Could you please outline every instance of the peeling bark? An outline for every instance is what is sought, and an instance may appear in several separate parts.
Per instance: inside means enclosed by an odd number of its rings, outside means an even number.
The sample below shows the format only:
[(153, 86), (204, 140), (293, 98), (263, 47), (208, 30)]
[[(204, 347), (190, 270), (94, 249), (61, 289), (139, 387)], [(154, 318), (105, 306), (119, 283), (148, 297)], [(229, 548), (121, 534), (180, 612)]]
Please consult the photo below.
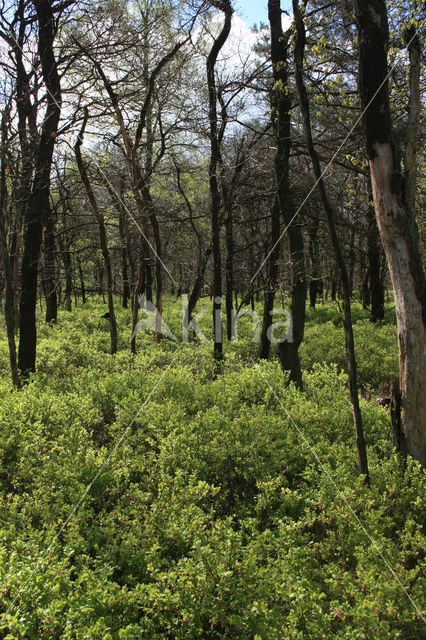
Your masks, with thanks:
[(388, 28), (386, 6), (383, 0), (355, 0), (360, 46), (359, 56), (360, 92), (364, 114), (363, 118), (377, 223), (388, 262), (394, 293), (398, 328), (401, 406), (401, 423), (406, 445), (406, 451), (424, 466), (426, 462), (426, 375), (425, 352), (426, 290), (424, 271), (420, 254), (414, 208), (415, 170), (415, 141), (417, 133), (419, 113), (416, 88), (419, 73), (414, 69), (418, 64), (413, 58), (413, 49), (410, 50), (410, 115), (407, 138), (405, 191), (398, 160), (398, 153), (393, 139), (387, 73)]

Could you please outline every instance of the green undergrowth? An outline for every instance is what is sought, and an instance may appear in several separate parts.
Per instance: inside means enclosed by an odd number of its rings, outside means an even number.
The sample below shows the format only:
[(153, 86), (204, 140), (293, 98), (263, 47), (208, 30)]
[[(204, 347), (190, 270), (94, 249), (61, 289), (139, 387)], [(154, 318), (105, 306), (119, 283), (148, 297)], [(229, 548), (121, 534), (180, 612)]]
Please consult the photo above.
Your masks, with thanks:
[[(69, 314), (62, 311), (57, 327), (39, 326), (38, 371), (21, 392), (13, 391), (9, 381), (7, 348), (3, 331), (0, 348), (0, 482), (2, 490), (0, 564), (0, 638), (11, 640), (223, 639), (228, 638), (259, 640), (397, 639), (414, 640), (424, 637), (420, 611), (424, 603), (423, 472), (411, 459), (406, 468), (392, 448), (388, 412), (374, 401), (374, 391), (384, 388), (396, 371), (396, 336), (392, 309), (380, 326), (373, 325), (360, 307), (354, 313), (361, 384), (370, 392), (361, 400), (372, 484), (367, 488), (357, 471), (353, 428), (343, 358), (344, 350), (339, 310), (333, 306), (309, 310), (302, 359), (305, 368), (303, 393), (287, 385), (276, 360), (254, 364), (257, 345), (251, 341), (251, 324), (242, 322), (239, 340), (225, 348), (226, 356), (219, 369), (212, 361), (210, 343), (182, 344), (166, 338), (158, 347), (150, 330), (138, 333), (138, 355), (129, 354), (130, 312), (118, 309), (119, 353), (110, 356), (108, 322), (100, 317), (106, 309), (95, 300)], [(181, 303), (167, 301), (165, 319), (172, 333), (180, 333)], [(210, 316), (206, 313), (199, 323), (208, 336)]]

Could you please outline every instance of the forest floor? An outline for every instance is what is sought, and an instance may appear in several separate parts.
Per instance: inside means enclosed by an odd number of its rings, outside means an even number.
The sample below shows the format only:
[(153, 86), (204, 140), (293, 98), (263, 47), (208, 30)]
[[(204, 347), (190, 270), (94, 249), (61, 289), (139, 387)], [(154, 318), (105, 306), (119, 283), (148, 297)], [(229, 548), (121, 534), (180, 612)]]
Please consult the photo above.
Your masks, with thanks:
[[(0, 523), (0, 639), (135, 640), (247, 639), (256, 640), (364, 640), (389, 639), (418, 640), (425, 637), (421, 611), (424, 604), (424, 473), (411, 459), (406, 467), (392, 448), (389, 412), (375, 401), (399, 372), (394, 309), (388, 307), (383, 324), (371, 324), (368, 312), (354, 304), (354, 325), (364, 424), (372, 485), (366, 486), (359, 475), (346, 375), (341, 315), (335, 303), (308, 310), (305, 340), (301, 348), (304, 382), (303, 392), (287, 386), (277, 361), (255, 363), (257, 348), (249, 315), (240, 320), (238, 341), (225, 346), (225, 358), (219, 367), (213, 363), (211, 342), (184, 343), (167, 338), (156, 346), (151, 329), (137, 334), (138, 354), (130, 355), (131, 311), (118, 308), (119, 352), (110, 356), (108, 320), (100, 318), (106, 309), (100, 300), (92, 300), (70, 313), (61, 310), (58, 325), (51, 327), (39, 322), (38, 371), (21, 391), (12, 390), (4, 325), (0, 337), (0, 480), (2, 497)], [(180, 301), (165, 300), (165, 321), (173, 335), (181, 335), (182, 308)], [(199, 325), (208, 337), (211, 318), (208, 300)]]

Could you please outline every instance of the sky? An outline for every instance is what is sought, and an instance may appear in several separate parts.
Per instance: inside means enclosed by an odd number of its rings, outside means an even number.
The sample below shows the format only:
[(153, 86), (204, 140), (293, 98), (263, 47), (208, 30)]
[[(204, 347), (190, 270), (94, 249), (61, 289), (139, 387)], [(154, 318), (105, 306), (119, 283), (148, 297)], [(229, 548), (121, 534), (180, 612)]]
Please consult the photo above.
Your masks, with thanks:
[[(259, 24), (261, 22), (268, 24), (267, 0), (235, 0), (234, 6), (238, 14), (246, 23), (249, 28), (255, 23)], [(281, 8), (284, 10), (289, 10), (291, 6), (291, 0), (281, 0)]]

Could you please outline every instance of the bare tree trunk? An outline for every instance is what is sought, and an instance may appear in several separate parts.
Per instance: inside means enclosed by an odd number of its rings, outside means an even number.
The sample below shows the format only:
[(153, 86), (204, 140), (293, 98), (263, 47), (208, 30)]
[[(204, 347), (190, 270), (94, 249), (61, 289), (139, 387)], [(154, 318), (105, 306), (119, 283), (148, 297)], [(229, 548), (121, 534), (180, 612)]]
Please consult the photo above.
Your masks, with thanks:
[(353, 294), (354, 281), (355, 271), (355, 249), (356, 231), (354, 225), (350, 230), (349, 244), (348, 267), (349, 286), (349, 290), (350, 298), (352, 298)]
[[(156, 309), (155, 316), (155, 337), (156, 343), (160, 343), (162, 336), (162, 300), (163, 296), (162, 261), (162, 247), (160, 230), (158, 221), (151, 195), (148, 187), (145, 187), (144, 192), (145, 201), (149, 212), (150, 220), (154, 238), (156, 254), (155, 259), (155, 274), (156, 296), (156, 301), (155, 305)], [(151, 268), (149, 264), (147, 268)]]
[(138, 277), (134, 291), (134, 296), (132, 310), (132, 329), (131, 344), (130, 348), (132, 354), (136, 354), (136, 337), (138, 321), (138, 315), (140, 302), (139, 298), (141, 294), (143, 287), (144, 264), (142, 258), (139, 263), (138, 273)]
[[(306, 283), (304, 259), (304, 245), (302, 232), (298, 222), (294, 220), (294, 208), (290, 191), (289, 172), (291, 141), (291, 96), (288, 81), (288, 50), (290, 31), (284, 33), (282, 29), (282, 14), (279, 0), (269, 0), (268, 6), (271, 35), (271, 54), (273, 67), (274, 87), (271, 93), (271, 110), (277, 149), (274, 163), (276, 190), (276, 195), (273, 207), (278, 209), (278, 219), (275, 223), (274, 233), (279, 236), (279, 215), (282, 214), (285, 222), (289, 241), (292, 286), (291, 291), (291, 317), (287, 335), (278, 343), (278, 354), (282, 370), (290, 372), (289, 379), (300, 388), (302, 387), (302, 374), (298, 350), (304, 335), (306, 294), (307, 288)], [(270, 263), (277, 263), (279, 256), (279, 244), (276, 245), (278, 252)], [(271, 264), (271, 268), (278, 269), (278, 265)]]
[(233, 220), (232, 203), (230, 203), (226, 210), (225, 221), (226, 254), (225, 269), (226, 295), (225, 294), (226, 312), (227, 338), (229, 342), (235, 338), (235, 334), (233, 302), (234, 272), (234, 253)]
[(122, 283), (122, 306), (124, 309), (128, 309), (128, 302), (130, 298), (130, 291), (129, 272), (128, 274), (129, 267), (128, 254), (125, 229), (126, 221), (124, 212), (120, 210), (119, 213), (119, 229), (121, 244), (121, 261)]
[(214, 340), (214, 359), (221, 359), (223, 354), (221, 309), (222, 301), (222, 273), (220, 239), (220, 222), (219, 217), (221, 202), (221, 198), (218, 185), (218, 168), (221, 162), (221, 154), (218, 135), (217, 92), (215, 74), (215, 67), (218, 55), (230, 33), (233, 9), (229, 0), (212, 1), (212, 5), (222, 10), (225, 16), (225, 20), (219, 35), (215, 38), (207, 60), (207, 81), (209, 96), (209, 118), (211, 151), (209, 169), (209, 179), (211, 202), (212, 239), (213, 267), (213, 318)]
[(204, 277), (207, 265), (212, 252), (212, 243), (210, 243), (202, 255), (198, 264), (197, 275), (195, 281), (188, 299), (188, 304), (184, 318), (184, 326), (187, 330), (191, 322), (193, 313), (197, 303), (201, 295), (204, 281)]
[(72, 262), (70, 250), (70, 242), (66, 226), (66, 218), (64, 213), (62, 214), (63, 234), (63, 238), (58, 234), (58, 241), (65, 272), (65, 307), (67, 312), (72, 312), (72, 291), (73, 287), (72, 274)]
[(311, 275), (309, 285), (309, 305), (311, 308), (315, 308), (320, 289), (320, 261), (318, 241), (319, 217), (315, 211), (314, 216), (309, 228), (309, 252), (311, 271)]
[(86, 108), (83, 123), (74, 148), (79, 172), (93, 211), (98, 223), (101, 249), (104, 261), (107, 281), (107, 290), (111, 347), (111, 353), (114, 354), (117, 350), (117, 327), (114, 307), (112, 271), (110, 256), (108, 246), (105, 224), (103, 215), (98, 206), (81, 153), (81, 147), (83, 143), (84, 133), (87, 124), (88, 116), (88, 112)]
[(50, 216), (50, 173), (54, 148), (61, 110), (61, 88), (53, 46), (56, 30), (55, 19), (50, 2), (46, 0), (33, 0), (37, 15), (39, 40), (38, 47), (44, 80), (47, 91), (47, 107), (38, 146), (33, 186), (25, 218), (24, 247), (21, 270), (20, 312), (19, 317), (20, 337), (18, 353), (18, 366), (24, 376), (35, 369), (36, 353), (36, 306), (38, 267), (42, 237), (42, 224)]
[(46, 305), (46, 314), (45, 321), (48, 323), (57, 323), (57, 317), (58, 304), (57, 295), (57, 286), (55, 264), (55, 227), (51, 210), (44, 224), (44, 262), (42, 270), (43, 287)]
[(14, 270), (10, 258), (7, 233), (6, 214), (6, 210), (8, 198), (7, 181), (7, 160), (6, 147), (8, 136), (9, 109), (6, 107), (2, 114), (1, 129), (1, 148), (0, 152), (1, 156), (0, 199), (0, 238), (1, 248), (3, 255), (3, 260), (5, 283), (5, 317), (9, 351), (9, 358), (11, 370), (12, 382), (18, 389), (20, 386), (20, 379), (18, 369), (15, 336), (15, 300), (16, 294), (15, 285)]
[[(376, 322), (384, 319), (384, 287), (381, 275), (380, 262), (380, 255), (381, 249), (379, 232), (376, 220), (374, 207), (369, 202), (367, 213), (368, 226), (367, 233), (367, 248), (369, 269), (368, 267), (370, 289), (371, 307), (371, 321)], [(369, 195), (370, 202), (374, 198), (371, 192), (371, 199)]]
[(336, 230), (333, 209), (327, 195), (322, 175), (319, 159), (312, 138), (309, 102), (304, 82), (303, 69), (303, 60), (306, 35), (303, 19), (298, 0), (293, 0), (293, 8), (297, 37), (295, 45), (295, 56), (296, 80), (305, 131), (306, 140), (323, 206), (327, 217), (332, 244), (341, 280), (342, 288), (343, 316), (350, 395), (353, 415), (360, 472), (364, 474), (367, 482), (369, 481), (367, 457), (358, 392), (357, 374), (353, 330), (351, 315), (350, 292), (350, 285), (348, 273)]
[[(273, 321), (272, 314), (274, 306), (276, 285), (278, 273), (278, 267), (280, 251), (280, 209), (278, 196), (276, 194), (271, 210), (271, 231), (270, 235), (271, 249), (267, 264), (267, 270), (266, 287), (264, 293), (263, 320), (260, 341), (259, 359), (268, 359), (270, 350), (270, 338), (269, 333)], [(277, 181), (280, 179), (276, 176)]]
[(397, 150), (393, 141), (388, 82), (387, 52), (389, 35), (385, 0), (355, 0), (359, 33), (360, 51), (359, 69), (361, 102), (364, 114), (364, 125), (377, 222), (390, 270), (396, 306), (399, 346), (401, 409), (401, 421), (407, 452), (426, 466), (426, 375), (425, 352), (426, 292), (425, 277), (419, 249), (418, 235), (415, 217), (415, 185), (416, 153), (420, 108), (419, 86), (420, 64), (420, 44), (415, 31), (408, 33), (410, 60), (410, 108), (405, 161), (405, 186), (401, 178)]
[(80, 287), (82, 299), (82, 304), (86, 304), (86, 291), (84, 279), (84, 273), (82, 267), (80, 258), (78, 258), (78, 267), (79, 273)]

